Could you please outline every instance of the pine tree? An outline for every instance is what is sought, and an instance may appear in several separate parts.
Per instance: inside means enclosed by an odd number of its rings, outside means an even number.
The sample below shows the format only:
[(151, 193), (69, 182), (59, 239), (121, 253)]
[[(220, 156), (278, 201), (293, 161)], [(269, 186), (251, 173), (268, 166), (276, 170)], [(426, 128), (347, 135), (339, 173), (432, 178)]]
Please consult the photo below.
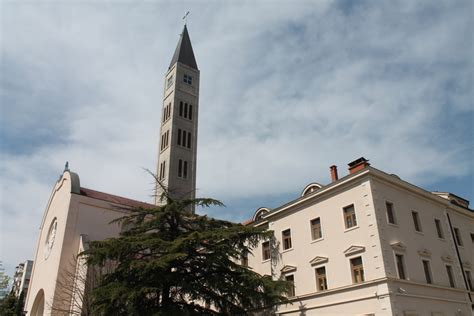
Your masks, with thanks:
[(267, 308), (286, 301), (284, 294), (288, 287), (287, 281), (275, 281), (269, 276), (262, 276), (240, 264), (241, 254), (248, 253), (262, 240), (271, 238), (272, 232), (253, 227), (246, 226), (195, 214), (189, 210), (199, 207), (222, 206), (221, 202), (211, 199), (173, 199), (165, 193), (166, 205), (149, 208), (132, 209), (128, 215), (117, 220), (126, 228), (119, 237), (91, 243), (91, 247), (85, 252), (90, 266), (100, 266), (113, 263), (116, 269), (104, 276), (100, 284), (93, 292), (93, 305), (97, 314), (104, 315), (248, 315), (252, 310)]

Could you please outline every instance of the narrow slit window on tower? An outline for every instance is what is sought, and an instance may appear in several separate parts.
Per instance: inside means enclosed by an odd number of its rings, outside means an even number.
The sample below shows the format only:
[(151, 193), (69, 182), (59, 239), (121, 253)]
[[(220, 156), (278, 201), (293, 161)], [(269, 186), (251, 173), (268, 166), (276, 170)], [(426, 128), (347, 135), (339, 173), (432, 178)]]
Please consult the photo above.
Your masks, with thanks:
[(183, 103), (184, 102), (180, 101), (179, 110), (179, 116), (183, 116)]
[(181, 129), (178, 129), (177, 144), (180, 145), (181, 145)]
[(180, 159), (179, 158), (178, 165), (178, 177), (182, 177), (183, 161)]
[(187, 145), (188, 148), (191, 148), (191, 132), (188, 132)]
[(187, 178), (188, 164), (187, 160), (186, 162), (185, 160), (183, 163), (183, 178)]
[(166, 165), (166, 161), (163, 161), (160, 165), (160, 170), (159, 179), (161, 180), (165, 178), (165, 171)]
[(183, 130), (182, 133), (182, 146), (185, 147), (186, 145), (186, 140), (187, 132)]
[(193, 107), (190, 103), (189, 105), (189, 109), (188, 116), (189, 120), (192, 120), (192, 111)]
[(187, 118), (188, 114), (188, 105), (186, 102), (184, 105), (184, 118)]

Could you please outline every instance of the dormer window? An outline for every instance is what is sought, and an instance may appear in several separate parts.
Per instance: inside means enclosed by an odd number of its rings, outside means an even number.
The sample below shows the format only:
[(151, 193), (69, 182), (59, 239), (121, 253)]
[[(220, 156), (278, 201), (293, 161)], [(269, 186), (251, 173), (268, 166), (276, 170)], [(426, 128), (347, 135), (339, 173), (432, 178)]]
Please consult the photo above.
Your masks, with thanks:
[(184, 74), (184, 75), (183, 79), (184, 83), (191, 85), (192, 85), (192, 76), (187, 74)]

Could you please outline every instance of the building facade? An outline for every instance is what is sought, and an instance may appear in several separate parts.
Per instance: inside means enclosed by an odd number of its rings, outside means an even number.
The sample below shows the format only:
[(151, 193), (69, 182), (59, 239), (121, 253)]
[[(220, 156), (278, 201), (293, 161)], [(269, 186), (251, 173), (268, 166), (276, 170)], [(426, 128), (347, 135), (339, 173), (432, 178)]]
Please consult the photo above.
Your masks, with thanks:
[(472, 315), (474, 291), (472, 277), (474, 269), (474, 212), (468, 206), (469, 202), (450, 193), (431, 193), (402, 180), (398, 176), (385, 173), (370, 166), (366, 160), (362, 158), (350, 164), (349, 175), (338, 179), (336, 166), (331, 166), (332, 182), (324, 187), (314, 182), (304, 189), (301, 197), (275, 209), (259, 208), (248, 224), (266, 228), (274, 232), (274, 240), (262, 242), (245, 260), (254, 271), (293, 282), (294, 286), (288, 294), (291, 304), (279, 306), (277, 315)]
[(21, 263), (16, 267), (13, 280), (12, 291), (16, 297), (19, 297), (23, 291), (27, 291), (28, 289), (29, 284), (31, 276), (33, 261), (29, 260), (25, 261), (26, 262)]

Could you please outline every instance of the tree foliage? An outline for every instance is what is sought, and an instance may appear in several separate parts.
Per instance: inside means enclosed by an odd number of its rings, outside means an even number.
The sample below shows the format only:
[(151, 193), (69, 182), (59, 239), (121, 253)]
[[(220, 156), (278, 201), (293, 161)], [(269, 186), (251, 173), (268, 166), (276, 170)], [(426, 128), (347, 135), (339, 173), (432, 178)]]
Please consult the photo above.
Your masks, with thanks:
[(246, 226), (195, 214), (189, 210), (199, 207), (219, 206), (223, 203), (213, 199), (173, 199), (165, 193), (167, 204), (153, 208), (141, 208), (131, 209), (129, 215), (115, 220), (127, 228), (116, 238), (92, 242), (89, 250), (84, 253), (88, 256), (88, 264), (92, 266), (101, 266), (111, 262), (115, 262), (115, 269), (103, 277), (99, 285), (93, 292), (93, 303), (96, 313), (102, 315), (244, 315), (257, 308), (269, 307), (287, 300), (283, 294), (288, 287), (286, 282), (272, 280), (271, 276), (262, 276), (240, 264), (241, 254), (248, 253), (263, 239), (269, 239), (273, 233), (259, 228)]

